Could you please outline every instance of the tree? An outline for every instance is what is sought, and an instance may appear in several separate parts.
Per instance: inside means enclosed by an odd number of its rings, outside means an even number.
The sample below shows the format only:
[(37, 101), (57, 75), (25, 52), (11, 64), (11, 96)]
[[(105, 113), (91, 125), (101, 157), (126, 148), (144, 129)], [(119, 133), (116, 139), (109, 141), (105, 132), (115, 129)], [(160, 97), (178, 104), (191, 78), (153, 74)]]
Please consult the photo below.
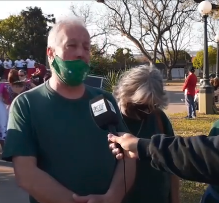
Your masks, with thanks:
[(202, 69), (203, 67), (203, 59), (204, 53), (203, 55), (203, 50), (198, 52), (197, 53), (194, 59), (193, 60), (193, 65), (195, 68), (199, 68)]
[[(215, 47), (211, 46), (209, 46), (208, 49), (208, 53), (209, 67), (213, 67), (216, 63), (217, 53), (217, 49)], [(201, 68), (199, 69), (203, 68), (203, 67), (204, 51), (202, 50), (198, 52), (197, 52), (196, 56), (193, 61), (193, 66), (196, 68)]]
[(46, 60), (46, 55), (47, 39), (48, 33), (51, 28), (52, 27), (48, 26), (49, 22), (50, 24), (55, 23), (55, 19), (53, 14), (43, 14), (41, 8), (37, 7), (29, 7), (25, 10), (22, 10), (20, 16), (21, 14), (22, 20), (22, 26), (20, 29), (20, 33), (22, 36), (21, 40), (18, 43), (20, 48), (19, 52), (26, 56), (31, 55), (32, 55), (40, 61), (43, 62), (47, 61)]
[[(191, 57), (189, 53), (183, 50), (178, 50), (177, 62), (178, 61), (184, 61), (191, 62)], [(167, 60), (170, 61), (171, 61), (171, 60), (174, 56), (174, 51), (167, 51), (165, 55)]]
[(91, 57), (90, 61), (91, 67), (90, 73), (94, 75), (96, 75), (103, 76), (107, 74), (109, 70), (113, 68), (112, 66), (112, 62), (109, 57), (106, 56), (105, 57), (103, 52), (101, 52), (100, 47), (99, 49), (98, 45), (92, 45), (91, 48)]
[[(114, 53), (112, 56), (112, 58), (114, 61), (115, 62), (119, 63), (122, 70), (123, 69), (124, 69), (131, 66), (132, 65), (136, 63), (136, 61), (133, 55), (131, 50), (127, 48), (123, 48), (118, 48)], [(127, 54), (125, 54), (124, 56), (123, 51), (125, 49), (128, 51)]]
[(0, 21), (0, 50), (2, 55), (7, 55), (14, 59), (19, 55), (23, 58), (33, 55), (35, 59), (36, 58), (42, 62), (45, 62), (46, 55), (47, 39), (48, 32), (51, 27), (47, 23), (54, 23), (55, 19), (53, 15), (49, 15), (43, 14), (41, 8), (35, 7), (33, 8), (29, 6), (26, 10), (22, 10), (20, 14), (16, 16), (12, 15), (5, 19)]
[(0, 53), (1, 57), (8, 56), (14, 58), (13, 53), (11, 56), (11, 52), (14, 50), (14, 46), (17, 40), (18, 41), (20, 39), (19, 32), (19, 30), (21, 26), (22, 18), (21, 16), (12, 15), (7, 18), (2, 20), (0, 20)]
[[(178, 51), (186, 49), (189, 44), (191, 37), (191, 19), (196, 10), (196, 6), (192, 0), (145, 0), (133, 1), (129, 0), (113, 1), (108, 0), (104, 3), (108, 9), (107, 17), (110, 27), (127, 38), (134, 43), (144, 56), (148, 58), (151, 63), (155, 63), (157, 59), (162, 58), (169, 72), (169, 79), (171, 79), (171, 71), (178, 59)], [(166, 52), (173, 52), (173, 57), (169, 62), (166, 57)]]
[[(102, 51), (107, 52), (108, 48), (112, 46), (118, 47), (115, 44), (110, 42), (110, 35), (112, 35), (112, 31), (108, 23), (108, 21), (101, 19), (103, 18), (98, 18), (99, 14), (97, 11), (93, 10), (91, 5), (86, 4), (79, 7), (79, 6), (72, 5), (70, 8), (70, 9), (74, 16), (82, 20), (87, 28), (89, 29), (87, 30), (91, 30), (90, 33), (91, 42), (93, 45), (98, 44), (99, 48), (98, 47), (99, 51), (104, 52)], [(100, 42), (100, 37), (103, 38), (101, 45)]]

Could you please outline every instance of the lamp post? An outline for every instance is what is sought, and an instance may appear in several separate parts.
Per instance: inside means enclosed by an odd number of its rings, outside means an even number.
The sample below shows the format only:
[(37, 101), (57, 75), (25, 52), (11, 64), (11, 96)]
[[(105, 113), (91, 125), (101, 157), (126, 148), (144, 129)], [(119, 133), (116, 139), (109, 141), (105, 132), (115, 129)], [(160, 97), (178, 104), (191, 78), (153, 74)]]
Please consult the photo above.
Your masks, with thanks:
[(216, 69), (216, 78), (219, 78), (219, 33), (215, 36), (215, 40), (217, 44), (217, 56)]
[(212, 10), (212, 4), (208, 1), (202, 1), (198, 6), (198, 10), (199, 12), (202, 16), (204, 27), (204, 51), (203, 70), (203, 82), (200, 86), (199, 95), (199, 112), (207, 114), (213, 114), (214, 112), (212, 106), (213, 108), (213, 88), (210, 84), (209, 77), (209, 69), (208, 50), (208, 45), (207, 26), (207, 21), (208, 15)]
[(127, 49), (123, 49), (123, 53), (125, 60), (125, 70), (126, 68), (126, 55), (128, 52), (128, 50)]

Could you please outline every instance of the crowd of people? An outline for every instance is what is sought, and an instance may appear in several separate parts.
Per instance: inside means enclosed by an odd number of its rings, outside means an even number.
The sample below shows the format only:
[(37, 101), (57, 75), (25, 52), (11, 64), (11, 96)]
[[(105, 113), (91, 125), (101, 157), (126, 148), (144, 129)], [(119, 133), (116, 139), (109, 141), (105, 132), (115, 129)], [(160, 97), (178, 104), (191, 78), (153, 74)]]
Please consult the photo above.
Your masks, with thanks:
[[(2, 86), (2, 93), (3, 103), (7, 105), (10, 112), (7, 124), (7, 132), (3, 136), (6, 140), (3, 150), (2, 159), (13, 163), (17, 182), (30, 196), (30, 203), (58, 202), (69, 203), (104, 203), (108, 202), (119, 203), (180, 203), (179, 192), (179, 177), (216, 184), (216, 179), (203, 178), (200, 173), (216, 172), (215, 166), (212, 171), (208, 161), (204, 162), (202, 156), (212, 159), (209, 155), (218, 156), (218, 151), (209, 152), (213, 144), (204, 152), (196, 150), (198, 143), (185, 142), (185, 138), (178, 138), (174, 136), (174, 130), (168, 118), (163, 110), (168, 104), (161, 74), (155, 67), (139, 66), (128, 71), (123, 75), (115, 86), (112, 94), (101, 89), (96, 88), (83, 84), (90, 68), (90, 36), (87, 29), (81, 22), (70, 19), (66, 19), (55, 24), (48, 35), (48, 44), (47, 51), (48, 59), (52, 73), (51, 78), (33, 89), (34, 85), (31, 79), (22, 79), (26, 73), (21, 70), (10, 70), (8, 77), (9, 84)], [(101, 94), (105, 97), (114, 113), (118, 116), (118, 123), (114, 125), (117, 132), (129, 132), (135, 135), (120, 133), (121, 137), (111, 135), (107, 138), (109, 131), (99, 128), (94, 121), (90, 109), (90, 101)], [(123, 160), (116, 160), (109, 149), (108, 138), (113, 152), (118, 159), (123, 157), (130, 158), (139, 157), (141, 160), (125, 159), (125, 171)], [(212, 191), (201, 200), (214, 199), (211, 192), (218, 192), (218, 186), (213, 185), (209, 187)], [(211, 131), (211, 136), (217, 136), (219, 128), (217, 123)], [(122, 152), (114, 143), (119, 143), (125, 150)], [(103, 113), (108, 110), (103, 108), (97, 114)], [(189, 146), (197, 146), (190, 151)], [(204, 144), (199, 138), (202, 148)], [(172, 143), (175, 139), (180, 141)], [(186, 85), (185, 90), (190, 88)], [(4, 96), (6, 91), (8, 96)], [(5, 115), (9, 115), (6, 110)]]
[[(34, 68), (30, 68), (36, 72), (32, 71), (31, 75), (28, 76), (24, 66), (19, 66), (17, 61), (15, 61), (15, 65), (13, 68), (13, 66), (9, 69), (5, 69), (3, 73), (6, 78), (7, 75), (7, 79), (0, 82), (0, 144), (2, 148), (3, 148), (6, 136), (7, 129), (8, 115), (10, 106), (13, 100), (20, 94), (37, 86), (41, 84), (50, 78), (50, 72), (46, 70), (45, 66), (34, 61)], [(6, 60), (6, 62), (10, 62), (10, 60)], [(4, 64), (6, 64), (5, 61)]]
[[(46, 66), (38, 62), (38, 60), (34, 60), (32, 55), (31, 55), (25, 60), (23, 60), (19, 55), (15, 61), (12, 61), (9, 57), (5, 57), (5, 59), (0, 59), (0, 79), (8, 79), (8, 75), (11, 69), (22, 70), (26, 71), (27, 75), (27, 79), (28, 77), (29, 79), (34, 76), (37, 77), (39, 77), (40, 81), (41, 84), (43, 80), (43, 78), (47, 72), (46, 70)], [(37, 69), (37, 73), (36, 71)]]

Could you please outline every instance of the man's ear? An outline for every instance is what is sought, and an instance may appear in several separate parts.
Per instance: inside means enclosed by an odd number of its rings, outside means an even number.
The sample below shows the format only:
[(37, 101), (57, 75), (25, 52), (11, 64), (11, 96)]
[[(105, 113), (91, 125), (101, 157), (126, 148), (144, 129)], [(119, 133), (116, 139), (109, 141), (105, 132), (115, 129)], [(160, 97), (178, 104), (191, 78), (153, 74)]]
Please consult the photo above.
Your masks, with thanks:
[(47, 55), (49, 59), (53, 59), (54, 57), (54, 49), (53, 49), (50, 47), (48, 47), (47, 50)]

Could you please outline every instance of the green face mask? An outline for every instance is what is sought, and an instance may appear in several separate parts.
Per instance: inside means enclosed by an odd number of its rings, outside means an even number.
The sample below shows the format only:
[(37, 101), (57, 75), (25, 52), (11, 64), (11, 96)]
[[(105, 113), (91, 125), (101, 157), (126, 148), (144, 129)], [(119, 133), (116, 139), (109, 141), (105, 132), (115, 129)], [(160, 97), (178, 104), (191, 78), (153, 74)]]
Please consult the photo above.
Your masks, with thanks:
[(77, 86), (81, 84), (85, 79), (90, 69), (89, 65), (83, 61), (82, 60), (64, 61), (60, 58), (61, 57), (56, 56), (53, 61), (52, 64), (57, 75), (61, 81), (70, 86)]

